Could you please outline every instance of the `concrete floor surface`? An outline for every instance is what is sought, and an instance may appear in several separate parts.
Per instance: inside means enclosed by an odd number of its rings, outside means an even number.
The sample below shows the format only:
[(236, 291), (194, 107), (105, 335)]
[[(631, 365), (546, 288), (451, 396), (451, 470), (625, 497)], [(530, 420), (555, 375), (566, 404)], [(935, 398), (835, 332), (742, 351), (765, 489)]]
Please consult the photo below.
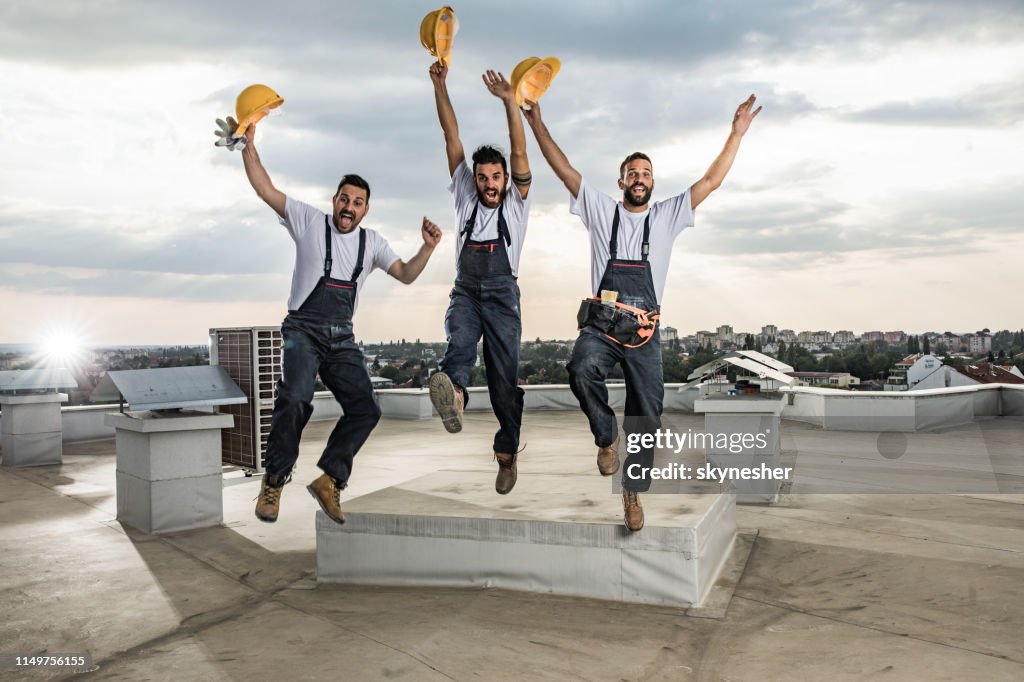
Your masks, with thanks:
[[(724, 619), (694, 618), (674, 609), (489, 590), (343, 587), (315, 583), (314, 502), (302, 487), (317, 474), (315, 463), (333, 424), (317, 422), (308, 426), (294, 483), (285, 489), (279, 523), (263, 525), (252, 516), (259, 480), (229, 473), (224, 482), (224, 526), (153, 537), (123, 527), (116, 521), (114, 441), (66, 444), (63, 465), (0, 472), (0, 653), (91, 653), (94, 668), (85, 675), (41, 669), (0, 672), (1, 679), (86, 678), (116, 680), (855, 680), (1024, 680), (1024, 496), (1007, 494), (951, 495), (784, 495), (778, 506), (739, 506), (738, 526), (760, 531)], [(469, 413), (463, 434), (447, 435), (439, 422), (383, 420), (356, 460), (356, 469), (343, 501), (441, 469), (497, 470), (488, 447), (496, 424), (491, 416)], [(597, 474), (585, 419), (571, 412), (527, 413), (520, 471)], [(1024, 425), (1000, 419), (991, 437), (1010, 444), (1000, 456), (1022, 466), (1024, 453), (1016, 450)], [(810, 440), (823, 434), (813, 427), (784, 421), (784, 434)], [(856, 434), (829, 433), (832, 448), (859, 439)], [(674, 422), (701, 428), (701, 416), (674, 415)], [(617, 514), (621, 503), (609, 491), (607, 505)]]

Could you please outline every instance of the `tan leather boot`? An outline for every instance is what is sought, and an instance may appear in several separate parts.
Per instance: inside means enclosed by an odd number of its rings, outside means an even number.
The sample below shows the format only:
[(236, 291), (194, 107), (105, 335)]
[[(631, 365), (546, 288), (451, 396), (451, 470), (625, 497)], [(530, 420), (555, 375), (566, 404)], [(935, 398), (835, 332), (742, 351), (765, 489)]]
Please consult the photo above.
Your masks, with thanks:
[(449, 433), (457, 433), (461, 431), (464, 406), (464, 396), (461, 390), (457, 388), (444, 372), (434, 372), (429, 381), (429, 391), (431, 402), (441, 418), (444, 426)]
[(324, 512), (333, 520), (340, 524), (344, 523), (344, 516), (340, 504), (340, 492), (347, 486), (343, 483), (339, 485), (332, 476), (325, 473), (312, 482), (307, 488), (310, 493), (317, 501)]
[(598, 468), (602, 476), (610, 476), (618, 471), (620, 464), (618, 453), (620, 438), (617, 434), (615, 441), (610, 446), (598, 448), (597, 461)]
[(641, 530), (644, 524), (644, 514), (642, 506), (640, 502), (638, 493), (628, 491), (624, 489), (622, 492), (624, 511), (624, 522), (627, 529), (633, 532)]
[(257, 499), (255, 514), (258, 519), (265, 522), (271, 523), (277, 520), (279, 512), (281, 495), (284, 485), (287, 481), (278, 476), (272, 476), (265, 474), (262, 480), (260, 493)]
[(495, 452), (494, 455), (498, 463), (499, 468), (495, 483), (496, 492), (503, 495), (509, 493), (513, 488), (517, 480), (517, 453), (512, 454)]

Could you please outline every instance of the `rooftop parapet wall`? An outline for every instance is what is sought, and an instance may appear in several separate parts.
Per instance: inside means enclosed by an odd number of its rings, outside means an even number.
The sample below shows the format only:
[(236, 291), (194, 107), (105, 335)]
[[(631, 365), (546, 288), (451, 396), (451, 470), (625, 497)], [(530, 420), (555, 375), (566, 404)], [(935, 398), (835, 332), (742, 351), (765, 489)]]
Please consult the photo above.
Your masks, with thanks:
[(1024, 386), (990, 385), (933, 389), (910, 392), (856, 393), (808, 387), (788, 387), (781, 390), (787, 397), (784, 403), (783, 418), (810, 423), (828, 430), (915, 432), (968, 423), (978, 418), (1004, 416), (1024, 416)]
[[(983, 385), (893, 393), (874, 392), (868, 393), (809, 387), (789, 387), (782, 390), (788, 397), (784, 404), (783, 418), (813, 424), (827, 429), (875, 431), (890, 430), (917, 431), (969, 422), (978, 417), (1024, 416), (1024, 386)], [(114, 437), (113, 429), (103, 424), (103, 414), (119, 410), (117, 405), (91, 405), (62, 407), (63, 442), (73, 442)], [(383, 389), (376, 392), (385, 417), (428, 419), (432, 414), (426, 389)], [(524, 386), (526, 410), (578, 410), (578, 404), (567, 385)], [(665, 384), (665, 412), (692, 412), (697, 389), (679, 390), (683, 384)], [(328, 391), (315, 394), (313, 420), (336, 419), (342, 412)], [(486, 388), (470, 388), (470, 411), (490, 410)], [(624, 394), (624, 386), (612, 384), (609, 388), (613, 408), (621, 411)]]

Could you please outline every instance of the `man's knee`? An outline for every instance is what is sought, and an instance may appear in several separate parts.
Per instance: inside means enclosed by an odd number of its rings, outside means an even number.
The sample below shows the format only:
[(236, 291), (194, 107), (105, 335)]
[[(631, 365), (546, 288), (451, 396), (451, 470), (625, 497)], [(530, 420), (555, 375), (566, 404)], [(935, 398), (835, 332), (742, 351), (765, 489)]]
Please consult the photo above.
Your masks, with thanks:
[(450, 311), (445, 321), (445, 328), (448, 344), (460, 347), (470, 345), (475, 346), (481, 335), (481, 323), (474, 310), (466, 308), (461, 309), (454, 309)]
[(455, 360), (461, 363), (467, 362), (471, 364), (476, 364), (478, 337), (467, 336), (463, 338), (451, 338), (448, 342), (448, 351), (446, 355)]
[(477, 339), (471, 339), (459, 344), (450, 339), (449, 345), (444, 357), (439, 365), (439, 369), (445, 372), (452, 381), (460, 385), (467, 385), (472, 369), (476, 362), (477, 354)]
[(663, 413), (664, 383), (642, 387), (641, 392), (635, 399), (627, 402), (633, 403), (630, 411), (654, 419), (658, 418)]
[(567, 368), (570, 378), (570, 382), (577, 385), (581, 385), (585, 383), (597, 381), (603, 381), (605, 373), (601, 361), (600, 357), (595, 354), (585, 353), (575, 353)]
[(356, 418), (367, 422), (375, 426), (379, 421), (383, 413), (378, 405), (371, 396), (365, 400), (361, 401), (355, 406), (351, 406), (347, 413), (350, 418)]
[(303, 389), (295, 387), (291, 384), (283, 381), (279, 381), (277, 387), (277, 392), (275, 404), (275, 408), (282, 410), (304, 412), (312, 409), (312, 391), (307, 391)]
[(501, 380), (497, 380), (488, 382), (488, 391), (492, 406), (502, 409), (515, 408), (521, 412), (525, 394), (524, 390), (515, 384)]

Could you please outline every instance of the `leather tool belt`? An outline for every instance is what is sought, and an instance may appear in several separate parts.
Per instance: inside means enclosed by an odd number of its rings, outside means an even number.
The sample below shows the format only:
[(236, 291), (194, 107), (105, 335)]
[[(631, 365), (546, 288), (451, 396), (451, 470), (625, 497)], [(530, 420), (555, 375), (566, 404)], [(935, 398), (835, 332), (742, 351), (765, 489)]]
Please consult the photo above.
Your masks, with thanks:
[(600, 332), (613, 341), (627, 348), (636, 348), (644, 345), (653, 337), (660, 315), (659, 310), (646, 311), (618, 302), (613, 307), (602, 303), (599, 298), (589, 298), (582, 301), (577, 315), (578, 328), (590, 327)]

